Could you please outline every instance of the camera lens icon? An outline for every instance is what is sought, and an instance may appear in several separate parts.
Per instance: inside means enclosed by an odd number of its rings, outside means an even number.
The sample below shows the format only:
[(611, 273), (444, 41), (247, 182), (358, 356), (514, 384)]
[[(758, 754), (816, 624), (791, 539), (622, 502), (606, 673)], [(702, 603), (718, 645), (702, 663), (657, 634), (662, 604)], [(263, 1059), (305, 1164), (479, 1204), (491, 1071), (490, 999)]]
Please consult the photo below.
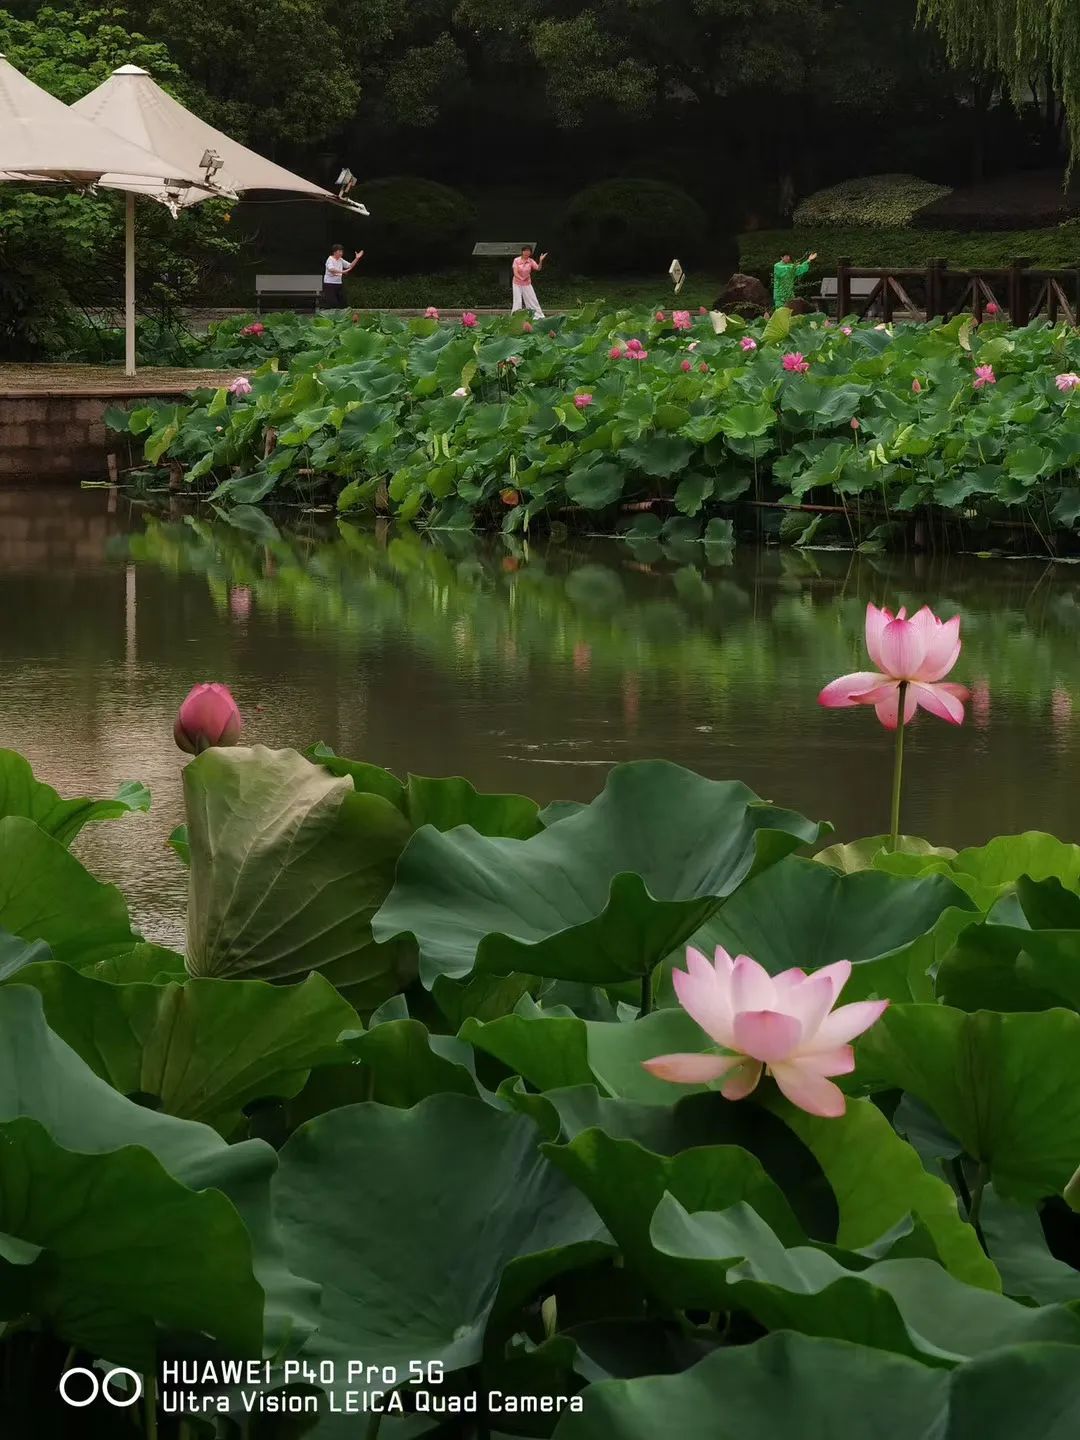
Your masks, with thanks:
[[(100, 1378), (96, 1371), (86, 1367), (72, 1367), (64, 1372), (59, 1382), (59, 1394), (66, 1404), (73, 1408), (84, 1408), (94, 1403), (100, 1395), (107, 1403), (115, 1408), (126, 1408), (138, 1402), (143, 1393), (143, 1380), (139, 1373), (127, 1367), (113, 1367)], [(114, 1394), (111, 1387), (116, 1377), (127, 1377), (132, 1383), (132, 1390), (119, 1390)]]

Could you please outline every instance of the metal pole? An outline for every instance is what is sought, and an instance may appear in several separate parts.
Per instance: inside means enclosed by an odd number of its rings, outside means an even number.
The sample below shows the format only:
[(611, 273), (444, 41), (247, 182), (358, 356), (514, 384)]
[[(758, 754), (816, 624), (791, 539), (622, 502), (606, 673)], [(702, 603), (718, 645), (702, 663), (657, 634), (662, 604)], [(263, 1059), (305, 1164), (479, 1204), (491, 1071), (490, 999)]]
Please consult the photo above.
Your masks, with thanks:
[(126, 196), (125, 217), (125, 374), (132, 377), (135, 372), (135, 195), (129, 192)]

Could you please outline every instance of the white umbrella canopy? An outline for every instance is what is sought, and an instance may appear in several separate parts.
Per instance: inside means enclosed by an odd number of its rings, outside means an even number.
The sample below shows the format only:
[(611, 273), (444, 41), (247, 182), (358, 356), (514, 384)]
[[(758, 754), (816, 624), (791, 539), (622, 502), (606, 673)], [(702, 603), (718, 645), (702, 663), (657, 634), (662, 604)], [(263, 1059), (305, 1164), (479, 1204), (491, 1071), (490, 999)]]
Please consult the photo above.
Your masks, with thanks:
[[(127, 64), (113, 72), (101, 85), (70, 107), (72, 111), (174, 161), (182, 170), (200, 172), (204, 155), (210, 151), (223, 163), (213, 176), (214, 182), (228, 191), (275, 190), (343, 206), (366, 216), (367, 209), (299, 176), (253, 152), (197, 117), (161, 88), (144, 69)], [(147, 184), (138, 171), (127, 174), (110, 174), (103, 184), (164, 200), (163, 187)], [(178, 199), (183, 208), (210, 198), (205, 189), (186, 188)]]
[(31, 81), (0, 54), (0, 175), (9, 180), (58, 181), (80, 184), (98, 183), (108, 171), (121, 171), (164, 186), (166, 182), (183, 189), (200, 184), (200, 170), (163, 157), (132, 139), (127, 139), (77, 113)]

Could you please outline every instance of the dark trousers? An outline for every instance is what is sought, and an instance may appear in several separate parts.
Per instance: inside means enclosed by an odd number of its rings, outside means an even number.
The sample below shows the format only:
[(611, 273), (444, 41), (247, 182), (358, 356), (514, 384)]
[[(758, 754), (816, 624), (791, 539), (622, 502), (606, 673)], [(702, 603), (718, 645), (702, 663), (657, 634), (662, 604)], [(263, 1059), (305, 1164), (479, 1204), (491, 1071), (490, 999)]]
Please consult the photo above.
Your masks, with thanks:
[(328, 308), (345, 308), (346, 303), (343, 284), (323, 284), (323, 307)]

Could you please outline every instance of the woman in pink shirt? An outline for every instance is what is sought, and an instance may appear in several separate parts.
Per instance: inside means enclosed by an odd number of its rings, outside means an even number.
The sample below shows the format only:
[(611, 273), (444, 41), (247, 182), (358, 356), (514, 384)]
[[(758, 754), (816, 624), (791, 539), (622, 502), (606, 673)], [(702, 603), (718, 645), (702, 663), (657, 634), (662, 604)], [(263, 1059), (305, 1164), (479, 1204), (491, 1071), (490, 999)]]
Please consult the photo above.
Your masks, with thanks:
[(527, 245), (522, 248), (520, 256), (514, 259), (512, 267), (512, 280), (513, 296), (512, 313), (528, 308), (532, 311), (534, 318), (541, 319), (545, 318), (537, 297), (532, 280), (533, 274), (542, 269), (547, 256), (546, 252), (541, 254), (538, 261), (533, 258), (532, 247)]

